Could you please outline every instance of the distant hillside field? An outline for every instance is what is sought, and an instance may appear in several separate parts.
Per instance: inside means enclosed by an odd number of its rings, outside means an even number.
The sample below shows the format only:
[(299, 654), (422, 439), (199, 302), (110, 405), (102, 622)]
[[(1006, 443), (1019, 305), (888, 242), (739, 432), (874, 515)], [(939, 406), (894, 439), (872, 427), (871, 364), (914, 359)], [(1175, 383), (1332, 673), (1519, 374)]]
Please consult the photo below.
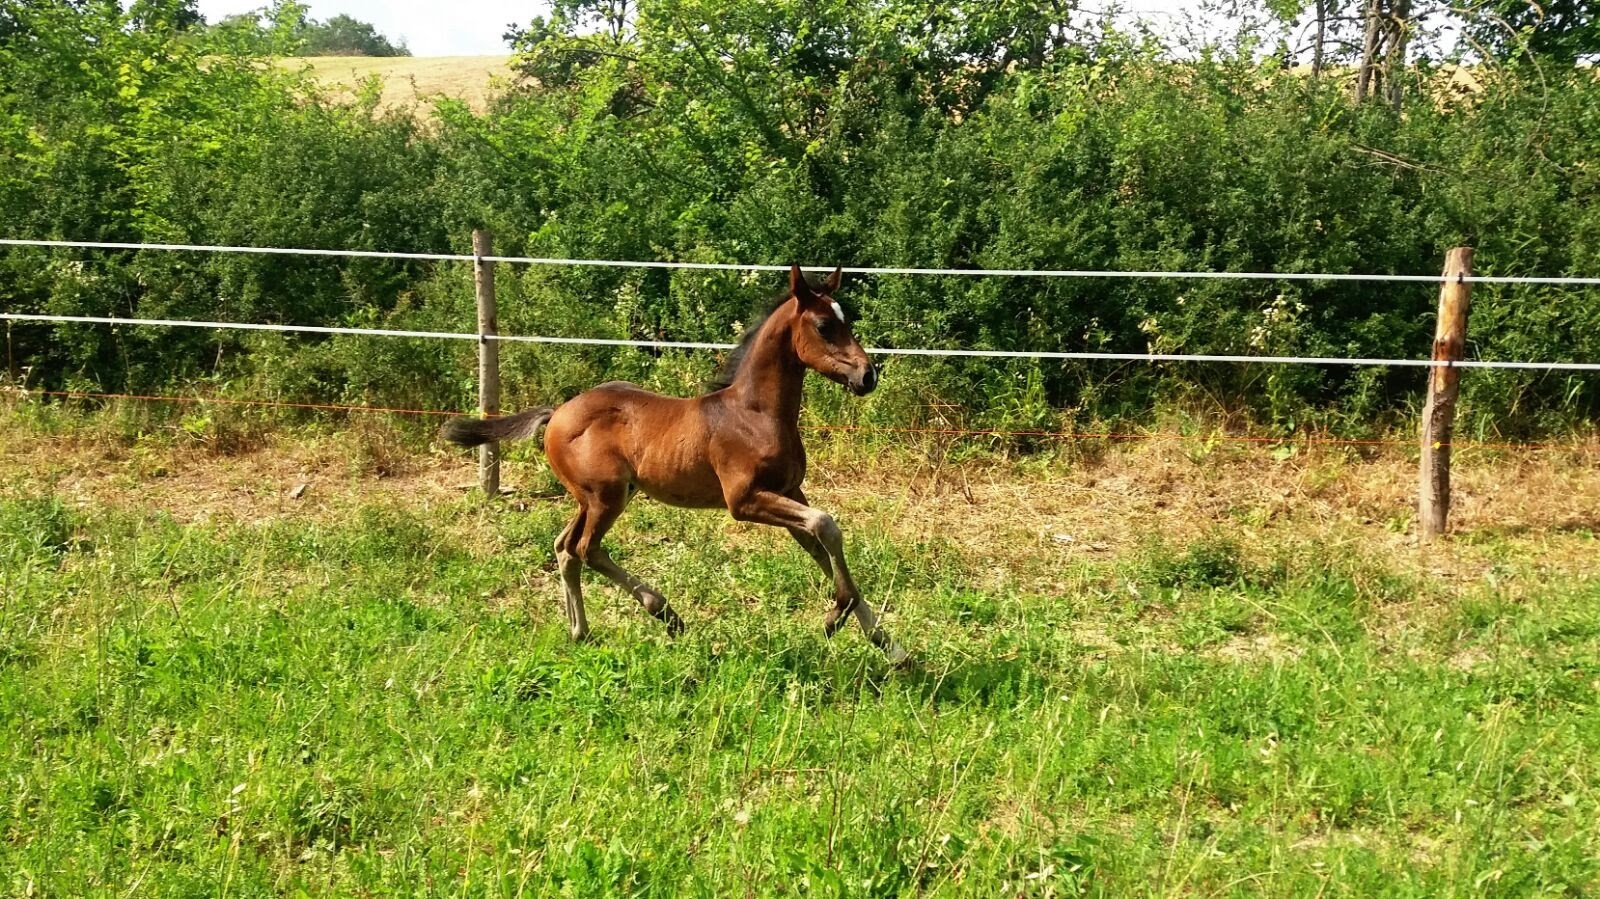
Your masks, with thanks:
[(412, 57), (353, 57), (296, 57), (283, 59), (281, 65), (295, 68), (305, 66), (311, 68), (320, 82), (326, 85), (351, 88), (370, 75), (379, 75), (384, 81), (383, 104), (387, 106), (403, 105), (428, 96), (444, 95), (464, 100), (477, 110), (483, 110), (493, 91), (493, 81), (510, 76), (509, 56)]
[[(416, 57), (292, 57), (281, 60), (280, 64), (289, 68), (309, 67), (323, 85), (350, 89), (370, 75), (379, 75), (384, 81), (383, 106), (394, 107), (441, 95), (465, 100), (475, 111), (484, 111), (497, 79), (511, 76), (509, 55), (492, 56)], [(1431, 81), (1433, 89), (1451, 87), (1480, 91), (1479, 77), (1469, 69), (1448, 66)], [(1333, 77), (1354, 78), (1353, 68), (1334, 69)], [(1310, 66), (1295, 66), (1295, 72), (1309, 76)]]

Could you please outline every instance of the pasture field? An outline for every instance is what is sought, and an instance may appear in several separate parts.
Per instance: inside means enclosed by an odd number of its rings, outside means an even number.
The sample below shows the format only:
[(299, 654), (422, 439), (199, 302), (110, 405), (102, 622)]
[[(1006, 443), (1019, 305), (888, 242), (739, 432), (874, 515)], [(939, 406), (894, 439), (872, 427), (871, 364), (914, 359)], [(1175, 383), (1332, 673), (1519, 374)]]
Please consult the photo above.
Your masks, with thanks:
[(16, 896), (513, 895), (619, 896), (1580, 895), (1600, 889), (1600, 587), (1595, 575), (1600, 481), (1592, 452), (1464, 453), (1458, 462), (1459, 534), (1439, 551), (1421, 551), (1408, 534), (1415, 467), (1405, 456), (1155, 442), (1017, 460), (980, 452), (936, 462), (904, 448), (818, 442), (809, 493), (842, 520), (857, 577), (920, 666), (893, 673), (854, 628), (827, 642), (819, 632), (827, 591), (809, 559), (782, 534), (639, 501), (608, 541), (619, 561), (659, 585), (690, 625), (676, 641), (620, 593), (591, 578), (587, 599), (598, 643), (567, 643), (549, 548), (568, 510), (535, 454), (519, 448), (505, 478), (519, 493), (487, 509), (473, 496), (470, 458), (378, 423), (225, 433), (209, 423), (131, 430), (56, 411), (13, 407), (0, 421), (0, 890)]
[(478, 113), (485, 110), (499, 80), (510, 79), (510, 56), (393, 57), (323, 56), (319, 57), (291, 57), (280, 60), (278, 65), (295, 70), (309, 68), (318, 82), (336, 93), (352, 92), (366, 79), (376, 76), (382, 81), (381, 105), (387, 108), (403, 107), (438, 95), (461, 100)]

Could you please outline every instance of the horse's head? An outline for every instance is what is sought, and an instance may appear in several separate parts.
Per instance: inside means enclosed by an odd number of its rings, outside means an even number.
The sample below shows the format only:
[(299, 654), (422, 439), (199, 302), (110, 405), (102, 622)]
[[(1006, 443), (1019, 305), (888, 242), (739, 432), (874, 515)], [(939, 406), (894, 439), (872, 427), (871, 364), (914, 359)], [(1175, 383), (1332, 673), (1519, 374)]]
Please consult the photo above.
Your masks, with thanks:
[(877, 373), (866, 353), (854, 335), (842, 309), (833, 296), (840, 286), (842, 271), (836, 268), (818, 287), (812, 287), (797, 265), (791, 267), (791, 291), (797, 306), (797, 315), (792, 331), (794, 350), (803, 364), (860, 396), (870, 393), (877, 386)]

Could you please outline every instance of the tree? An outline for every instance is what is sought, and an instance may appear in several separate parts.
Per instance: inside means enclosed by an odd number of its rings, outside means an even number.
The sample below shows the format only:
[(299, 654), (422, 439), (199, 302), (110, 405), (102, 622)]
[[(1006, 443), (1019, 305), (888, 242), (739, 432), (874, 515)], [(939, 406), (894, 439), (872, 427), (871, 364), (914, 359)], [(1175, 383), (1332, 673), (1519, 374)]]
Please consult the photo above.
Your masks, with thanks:
[(266, 11), (230, 15), (205, 29), (206, 38), (222, 53), (236, 52), (242, 47), (280, 55), (395, 57), (412, 55), (403, 42), (397, 45), (379, 33), (373, 25), (342, 14), (321, 22), (310, 18), (306, 6), (294, 0), (276, 0)]
[(135, 0), (128, 8), (129, 18), (134, 27), (145, 29), (169, 28), (177, 32), (186, 32), (205, 26), (205, 20), (196, 7), (197, 0)]
[(518, 66), (524, 76), (546, 87), (571, 86), (579, 80), (581, 73), (610, 58), (636, 62), (638, 57), (628, 47), (634, 38), (634, 18), (638, 9), (632, 0), (558, 0), (553, 3), (549, 17), (535, 17), (526, 28), (513, 26), (503, 35), (518, 56)]
[(1363, 46), (1354, 91), (1358, 104), (1370, 96), (1381, 96), (1398, 111), (1402, 101), (1402, 75), (1407, 62), (1407, 51), (1414, 23), (1410, 0), (1368, 0), (1365, 11)]
[(345, 56), (400, 57), (412, 55), (403, 42), (396, 45), (380, 34), (372, 24), (358, 20), (348, 15), (340, 14), (322, 22), (308, 21), (303, 34), (305, 45), (303, 53), (308, 56)]
[(1480, 44), (1503, 58), (1532, 53), (1569, 66), (1580, 59), (1600, 57), (1600, 7), (1590, 0), (1547, 0), (1537, 3), (1532, 0), (1487, 0), (1463, 11), (1469, 23), (1468, 33)]

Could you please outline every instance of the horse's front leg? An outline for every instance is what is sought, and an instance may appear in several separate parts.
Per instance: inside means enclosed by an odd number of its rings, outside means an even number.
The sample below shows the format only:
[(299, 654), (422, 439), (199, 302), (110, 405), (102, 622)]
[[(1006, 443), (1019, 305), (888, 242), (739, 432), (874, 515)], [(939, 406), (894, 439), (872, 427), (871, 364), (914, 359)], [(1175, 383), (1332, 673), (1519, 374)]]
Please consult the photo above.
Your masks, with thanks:
[[(831, 637), (847, 618), (860, 598), (858, 590), (846, 569), (842, 587), (833, 566), (829, 552), (818, 538), (802, 527), (788, 527), (787, 529), (793, 538), (814, 560), (828, 579), (835, 582), (835, 605), (829, 612), (825, 621), (825, 634)], [(809, 508), (809, 503), (803, 491), (797, 488), (783, 495)]]
[[(793, 538), (816, 562), (828, 579), (834, 579), (833, 569), (828, 552), (818, 539), (802, 528), (798, 527), (788, 527), (787, 529)], [(809, 502), (802, 490), (797, 488), (784, 495), (809, 508)]]
[[(825, 633), (831, 637), (852, 611), (870, 641), (884, 652), (892, 664), (903, 664), (909, 657), (880, 624), (876, 613), (862, 597), (849, 572), (844, 556), (842, 532), (832, 516), (788, 496), (767, 490), (751, 489), (728, 497), (728, 509), (735, 519), (785, 528), (803, 533), (821, 547), (835, 582), (835, 605), (825, 621)], [(802, 545), (810, 549), (807, 541), (801, 540)]]

